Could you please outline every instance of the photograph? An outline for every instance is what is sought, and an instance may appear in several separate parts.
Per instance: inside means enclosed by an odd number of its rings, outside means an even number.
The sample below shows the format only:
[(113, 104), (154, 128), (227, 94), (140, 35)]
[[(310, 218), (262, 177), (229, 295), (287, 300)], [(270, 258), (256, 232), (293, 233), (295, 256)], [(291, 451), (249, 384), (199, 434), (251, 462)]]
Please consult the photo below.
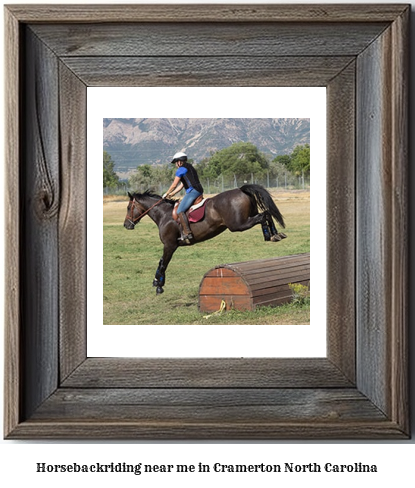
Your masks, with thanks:
[[(309, 324), (310, 315), (310, 119), (115, 119), (103, 120), (104, 324), (181, 324), (228, 323)], [(164, 294), (156, 300), (154, 294)]]
[[(326, 91), (324, 87), (141, 87), (118, 88), (88, 88), (88, 226), (87, 230), (88, 274), (95, 278), (88, 290), (89, 303), (93, 304), (88, 320), (88, 354), (93, 356), (126, 357), (326, 357), (325, 293), (326, 285)], [(102, 227), (98, 227), (96, 194), (103, 191)], [(134, 114), (152, 115), (156, 111), (161, 117), (132, 118)], [(318, 291), (313, 298), (311, 290), (312, 274)], [(175, 118), (168, 115), (181, 112), (190, 117)], [(103, 164), (102, 191), (99, 172)]]

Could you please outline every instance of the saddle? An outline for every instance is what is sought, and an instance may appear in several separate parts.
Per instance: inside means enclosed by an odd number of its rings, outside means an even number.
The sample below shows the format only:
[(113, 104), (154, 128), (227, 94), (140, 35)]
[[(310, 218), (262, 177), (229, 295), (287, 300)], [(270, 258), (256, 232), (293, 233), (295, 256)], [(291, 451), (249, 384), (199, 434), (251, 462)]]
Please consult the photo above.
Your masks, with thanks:
[[(202, 197), (204, 195), (200, 195), (193, 204), (185, 213), (190, 223), (195, 223), (203, 220), (205, 214), (205, 210), (206, 202), (210, 199)], [(178, 222), (177, 210), (179, 203), (177, 201), (173, 209), (172, 215), (174, 220)]]

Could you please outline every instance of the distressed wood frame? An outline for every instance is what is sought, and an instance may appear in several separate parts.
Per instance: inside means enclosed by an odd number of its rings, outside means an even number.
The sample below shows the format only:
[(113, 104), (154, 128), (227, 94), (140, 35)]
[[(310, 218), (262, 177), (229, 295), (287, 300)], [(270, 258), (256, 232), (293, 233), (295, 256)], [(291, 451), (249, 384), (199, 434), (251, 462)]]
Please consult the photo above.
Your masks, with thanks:
[[(5, 422), (6, 439), (58, 438), (145, 439), (403, 439), (409, 438), (407, 327), (408, 269), (407, 265), (408, 27), (409, 5), (352, 5), (47, 5), (6, 7), (6, 200), (7, 264)], [(134, 86), (327, 86), (328, 242), (327, 357), (319, 359), (115, 359), (86, 357), (86, 239), (85, 234), (86, 128), (85, 123), (87, 86)]]

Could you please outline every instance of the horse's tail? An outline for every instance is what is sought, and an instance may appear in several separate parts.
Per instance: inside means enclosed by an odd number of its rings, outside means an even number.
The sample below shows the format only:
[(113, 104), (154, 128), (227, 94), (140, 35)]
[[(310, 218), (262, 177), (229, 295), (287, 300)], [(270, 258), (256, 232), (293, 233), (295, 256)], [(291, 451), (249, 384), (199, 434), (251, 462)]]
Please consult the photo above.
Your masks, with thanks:
[(283, 217), (273, 200), (269, 192), (265, 188), (260, 185), (254, 184), (248, 184), (243, 186), (239, 189), (249, 196), (253, 202), (258, 207), (263, 211), (269, 211), (271, 214), (282, 227), (285, 228), (285, 225)]

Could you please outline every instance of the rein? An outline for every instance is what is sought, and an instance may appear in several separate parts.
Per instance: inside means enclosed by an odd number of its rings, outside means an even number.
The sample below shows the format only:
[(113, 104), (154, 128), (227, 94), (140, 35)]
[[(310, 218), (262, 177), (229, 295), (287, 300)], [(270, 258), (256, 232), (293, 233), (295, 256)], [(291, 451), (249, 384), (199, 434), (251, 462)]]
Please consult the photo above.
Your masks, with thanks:
[(127, 214), (127, 219), (131, 224), (135, 226), (141, 219), (143, 217), (162, 201), (163, 201), (163, 197), (142, 213), (140, 214), (138, 218), (134, 220), (133, 217), (133, 212), (134, 208), (138, 203), (134, 198), (132, 202), (131, 209), (130, 208), (131, 213), (131, 217), (130, 219), (130, 215)]

